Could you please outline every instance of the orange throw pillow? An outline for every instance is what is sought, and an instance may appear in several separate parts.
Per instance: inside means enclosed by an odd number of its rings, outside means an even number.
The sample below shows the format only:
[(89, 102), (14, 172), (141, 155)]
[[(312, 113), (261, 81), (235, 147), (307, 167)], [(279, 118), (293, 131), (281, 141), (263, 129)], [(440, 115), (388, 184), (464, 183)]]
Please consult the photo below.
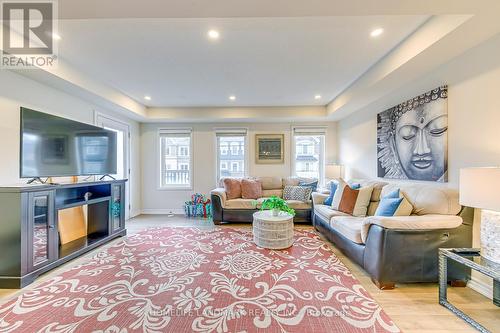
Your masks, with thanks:
[(240, 179), (230, 178), (224, 178), (223, 181), (224, 187), (226, 194), (228, 200), (234, 199), (241, 198), (242, 194), (241, 180)]
[(358, 190), (353, 189), (349, 186), (345, 186), (340, 203), (339, 204), (339, 211), (351, 215), (353, 215), (354, 209), (356, 205), (357, 199), (360, 191)]
[(260, 181), (252, 179), (242, 179), (241, 184), (242, 199), (257, 199), (261, 197), (262, 197), (262, 185)]

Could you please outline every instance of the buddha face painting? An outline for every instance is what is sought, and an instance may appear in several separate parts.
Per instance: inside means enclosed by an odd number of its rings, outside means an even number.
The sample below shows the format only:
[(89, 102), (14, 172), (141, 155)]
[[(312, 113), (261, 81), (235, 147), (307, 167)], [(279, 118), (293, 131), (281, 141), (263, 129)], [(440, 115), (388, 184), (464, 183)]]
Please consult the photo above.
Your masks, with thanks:
[(409, 179), (422, 180), (439, 180), (443, 175), (446, 169), (445, 152), (447, 148), (447, 132), (448, 126), (446, 110), (446, 100), (442, 99), (418, 107), (408, 112), (401, 116), (396, 125), (394, 140), (399, 162), (404, 172)]
[(448, 126), (447, 103), (447, 87), (441, 87), (419, 96), (388, 110), (378, 114), (378, 177), (433, 181), (446, 181), (447, 165), (447, 136)]

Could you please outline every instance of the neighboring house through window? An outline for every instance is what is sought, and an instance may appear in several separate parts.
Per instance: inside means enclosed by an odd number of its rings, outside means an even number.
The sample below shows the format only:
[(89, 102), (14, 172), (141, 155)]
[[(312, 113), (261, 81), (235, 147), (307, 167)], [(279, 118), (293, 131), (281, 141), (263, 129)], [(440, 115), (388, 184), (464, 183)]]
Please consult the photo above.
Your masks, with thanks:
[(192, 136), (191, 129), (160, 129), (159, 134), (160, 154), (159, 158), (160, 172), (159, 187), (167, 189), (170, 188), (192, 188), (192, 157), (190, 153), (192, 144)]
[(246, 129), (235, 129), (225, 128), (223, 129), (216, 129), (217, 159), (216, 165), (217, 167), (217, 179), (224, 177), (244, 177), (246, 174), (247, 157), (246, 146), (246, 140), (247, 136)]

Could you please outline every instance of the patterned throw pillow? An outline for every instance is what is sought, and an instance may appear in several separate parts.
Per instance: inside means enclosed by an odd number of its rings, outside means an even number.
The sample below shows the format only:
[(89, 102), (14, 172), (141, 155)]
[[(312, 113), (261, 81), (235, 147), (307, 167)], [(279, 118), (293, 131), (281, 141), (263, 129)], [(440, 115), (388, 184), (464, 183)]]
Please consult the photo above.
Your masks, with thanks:
[(303, 186), (290, 186), (288, 185), (284, 187), (283, 194), (283, 199), (286, 200), (294, 200), (306, 202), (309, 201), (312, 191), (313, 190), (309, 187)]

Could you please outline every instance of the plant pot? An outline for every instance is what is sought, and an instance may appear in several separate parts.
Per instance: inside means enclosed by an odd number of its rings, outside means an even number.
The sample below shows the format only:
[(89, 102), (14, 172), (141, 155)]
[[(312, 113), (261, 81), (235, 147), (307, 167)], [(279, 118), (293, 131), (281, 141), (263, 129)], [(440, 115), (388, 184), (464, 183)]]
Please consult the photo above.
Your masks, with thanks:
[(272, 209), (272, 216), (276, 217), (279, 216), (280, 210), (278, 209)]

